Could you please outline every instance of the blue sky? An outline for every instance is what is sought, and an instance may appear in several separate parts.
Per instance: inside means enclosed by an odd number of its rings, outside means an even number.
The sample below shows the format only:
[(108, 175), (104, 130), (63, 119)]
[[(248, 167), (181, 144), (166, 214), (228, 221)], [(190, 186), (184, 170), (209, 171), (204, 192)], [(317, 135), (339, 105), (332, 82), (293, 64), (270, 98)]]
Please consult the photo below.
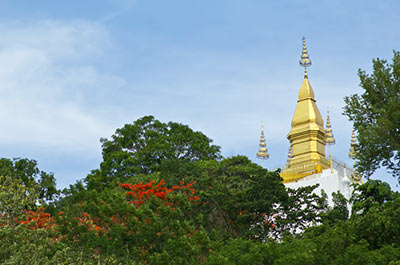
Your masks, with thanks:
[[(309, 70), (309, 78), (315, 92), (318, 106), (324, 118), (329, 107), (336, 145), (331, 148), (334, 157), (349, 164), (348, 153), (352, 125), (342, 114), (343, 97), (355, 93), (362, 93), (356, 71), (360, 68), (370, 72), (372, 58), (392, 59), (392, 50), (400, 50), (399, 18), (400, 2), (396, 0), (366, 1), (257, 1), (221, 0), (213, 1), (163, 0), (45, 1), (0, 1), (0, 118), (3, 128), (0, 132), (1, 157), (26, 157), (38, 160), (40, 169), (55, 173), (59, 187), (63, 188), (84, 177), (101, 162), (100, 137), (110, 137), (116, 129), (145, 115), (154, 115), (158, 120), (180, 122), (204, 133), (220, 145), (225, 156), (243, 154), (256, 161), (261, 121), (263, 121), (270, 158), (265, 164), (271, 169), (285, 165), (288, 145), (286, 137), (296, 105), (297, 93), (302, 81), (303, 71), (298, 65), (301, 52), (301, 37), (305, 36), (313, 65)], [(396, 180), (381, 170), (374, 177), (382, 177), (396, 189)]]

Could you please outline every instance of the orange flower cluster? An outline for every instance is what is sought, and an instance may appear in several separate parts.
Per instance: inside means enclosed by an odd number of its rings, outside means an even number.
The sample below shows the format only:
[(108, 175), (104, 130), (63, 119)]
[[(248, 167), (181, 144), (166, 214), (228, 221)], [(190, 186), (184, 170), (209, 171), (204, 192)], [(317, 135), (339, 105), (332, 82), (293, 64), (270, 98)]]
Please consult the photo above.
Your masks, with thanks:
[(271, 216), (266, 215), (266, 213), (263, 213), (262, 216), (264, 218), (263, 222), (265, 223), (263, 224), (268, 224), (271, 228), (275, 228), (277, 226), (272, 222), (275, 222), (277, 215), (278, 214), (275, 214)]
[(196, 190), (191, 187), (196, 183), (196, 180), (186, 185), (182, 180), (179, 185), (175, 185), (170, 189), (164, 186), (166, 181), (162, 180), (156, 185), (156, 181), (151, 181), (147, 183), (129, 184), (120, 183), (121, 187), (129, 191), (125, 194), (131, 199), (131, 202), (137, 207), (142, 204), (147, 200), (154, 196), (163, 200), (167, 200), (166, 195), (177, 190), (184, 190), (184, 194), (187, 195), (188, 199), (192, 201), (199, 200), (199, 197), (194, 195)]
[(45, 213), (43, 212), (44, 208), (40, 207), (35, 211), (24, 211), (27, 212), (26, 219), (24, 220), (19, 220), (18, 223), (21, 224), (29, 225), (29, 226), (31, 230), (40, 229), (48, 229), (54, 226), (56, 221), (55, 220), (49, 213)]
[(75, 218), (79, 221), (79, 225), (86, 226), (90, 231), (94, 231), (97, 233), (101, 232), (102, 233), (106, 233), (106, 229), (96, 224), (95, 223), (87, 212), (83, 212), (85, 213), (82, 213), (82, 217), (78, 218), (80, 217)]
[[(121, 217), (118, 213), (117, 215), (113, 215), (111, 218), (112, 222), (115, 224), (123, 226), (126, 226), (127, 218), (125, 217)], [(136, 219), (138, 219), (137, 216)]]
[(239, 211), (239, 215), (242, 215), (244, 213), (248, 213), (248, 210), (246, 209), (242, 212), (243, 211)]

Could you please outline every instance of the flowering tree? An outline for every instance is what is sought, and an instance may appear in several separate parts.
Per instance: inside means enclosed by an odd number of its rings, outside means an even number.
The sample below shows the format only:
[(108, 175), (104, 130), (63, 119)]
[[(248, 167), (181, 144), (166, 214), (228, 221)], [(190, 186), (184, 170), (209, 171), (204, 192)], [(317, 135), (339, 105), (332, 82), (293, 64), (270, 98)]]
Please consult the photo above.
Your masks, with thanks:
[(43, 207), (39, 207), (36, 211), (29, 211), (25, 210), (26, 214), (25, 218), (18, 221), (19, 224), (23, 224), (28, 225), (31, 230), (40, 229), (48, 229), (52, 228), (55, 224), (55, 220), (49, 213), (45, 213)]
[(112, 255), (128, 257), (131, 259), (143, 262), (152, 260), (157, 264), (162, 264), (169, 260), (176, 260), (176, 263), (183, 263), (184, 257), (190, 255), (193, 264), (197, 262), (208, 253), (208, 236), (197, 220), (195, 213), (199, 205), (200, 198), (196, 193), (195, 182), (186, 183), (182, 181), (177, 185), (168, 186), (164, 180), (141, 183), (120, 183), (120, 187), (98, 193), (89, 200), (77, 204), (65, 210), (65, 213), (55, 216), (62, 241), (72, 245), (77, 248), (83, 248), (94, 255), (111, 252)]
[(39, 196), (36, 190), (37, 190), (35, 186), (28, 187), (22, 183), (21, 179), (14, 178), (6, 176), (0, 176), (0, 209), (1, 217), (0, 219), (4, 224), (12, 226), (15, 225), (16, 218), (20, 216), (24, 213), (24, 209), (35, 204), (38, 200)]

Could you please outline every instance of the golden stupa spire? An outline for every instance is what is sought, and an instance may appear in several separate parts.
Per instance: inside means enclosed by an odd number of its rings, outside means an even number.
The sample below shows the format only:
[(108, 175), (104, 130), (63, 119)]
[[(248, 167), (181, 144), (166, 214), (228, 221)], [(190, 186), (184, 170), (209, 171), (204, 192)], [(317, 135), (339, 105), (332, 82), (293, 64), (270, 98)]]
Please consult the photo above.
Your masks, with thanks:
[(265, 137), (264, 135), (263, 124), (261, 127), (261, 134), (260, 138), (259, 149), (257, 153), (256, 154), (257, 158), (263, 159), (262, 160), (262, 166), (264, 169), (264, 160), (269, 158), (269, 154), (267, 153), (268, 149), (266, 147)]
[(328, 145), (329, 155), (329, 159), (331, 171), (332, 174), (333, 172), (332, 163), (332, 159), (330, 150), (330, 146), (336, 143), (335, 142), (335, 141), (332, 130), (331, 125), (329, 113), (329, 109), (327, 112), (326, 130), (326, 144)]
[(293, 151), (292, 146), (290, 146), (288, 152), (287, 161), (287, 165), (288, 165), (293, 157)]
[[(315, 95), (308, 78), (306, 69), (304, 79), (299, 91), (296, 109), (292, 120), (291, 129), (287, 137), (293, 150), (293, 156), (286, 168), (282, 171), (281, 175), (285, 182), (295, 181), (298, 179), (311, 172), (321, 171), (330, 167), (330, 163), (325, 156), (326, 133), (323, 120), (316, 104)], [(307, 68), (312, 65), (309, 57), (305, 42), (305, 38), (302, 39), (303, 45), (301, 58), (299, 62), (300, 66)]]
[[(356, 151), (357, 145), (357, 141), (354, 130), (353, 128), (352, 133), (351, 143), (350, 145), (349, 158), (350, 158), (354, 160), (356, 158), (357, 154), (357, 149)], [(355, 171), (353, 176), (352, 177), (353, 180), (362, 184), (363, 183), (363, 179), (362, 179), (361, 175), (360, 175)]]
[(351, 143), (350, 145), (349, 158), (355, 159), (356, 155), (356, 138), (355, 133), (353, 128), (352, 133)]
[(309, 57), (306, 45), (305, 37), (302, 38), (303, 45), (301, 59), (299, 61), (300, 66), (304, 67), (305, 69), (305, 73), (304, 77), (306, 78), (308, 77), (307, 72), (307, 67), (311, 66), (312, 63)]

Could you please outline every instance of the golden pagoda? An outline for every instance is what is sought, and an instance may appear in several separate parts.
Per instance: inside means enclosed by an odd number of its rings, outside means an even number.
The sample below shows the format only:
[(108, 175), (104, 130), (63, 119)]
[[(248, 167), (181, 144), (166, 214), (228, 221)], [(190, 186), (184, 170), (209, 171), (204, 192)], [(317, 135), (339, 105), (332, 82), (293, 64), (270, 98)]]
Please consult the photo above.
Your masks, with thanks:
[(290, 146), (288, 152), (287, 161), (287, 165), (288, 165), (290, 161), (293, 157), (293, 153), (292, 146)]
[(263, 124), (261, 127), (261, 134), (260, 138), (259, 149), (257, 153), (256, 154), (257, 158), (258, 158), (262, 159), (262, 166), (264, 169), (264, 160), (269, 158), (269, 154), (267, 153), (268, 149), (266, 148), (265, 135), (264, 137)]
[(356, 139), (354, 130), (353, 128), (352, 133), (351, 143), (350, 145), (349, 158), (355, 159), (356, 155)]
[(303, 46), (301, 58), (299, 62), (300, 66), (305, 67), (304, 79), (299, 91), (297, 105), (291, 124), (291, 129), (287, 137), (290, 142), (292, 150), (292, 157), (286, 167), (281, 174), (284, 183), (296, 181), (308, 175), (322, 172), (322, 170), (330, 167), (330, 163), (325, 156), (326, 132), (322, 117), (317, 107), (314, 92), (308, 78), (307, 69), (311, 64), (306, 46), (305, 38), (303, 38)]
[(330, 148), (330, 146), (335, 144), (335, 140), (334, 138), (332, 129), (330, 120), (329, 111), (327, 113), (326, 130), (326, 144), (328, 145), (329, 149), (329, 160), (331, 171), (331, 173), (333, 173), (332, 162), (332, 158)]
[[(357, 141), (354, 130), (353, 128), (352, 133), (350, 148), (348, 156), (352, 159), (355, 160), (357, 155), (357, 149), (356, 151), (357, 145)], [(360, 174), (359, 174), (355, 171), (351, 178), (352, 178), (352, 181), (356, 183), (363, 183), (363, 180)]]

